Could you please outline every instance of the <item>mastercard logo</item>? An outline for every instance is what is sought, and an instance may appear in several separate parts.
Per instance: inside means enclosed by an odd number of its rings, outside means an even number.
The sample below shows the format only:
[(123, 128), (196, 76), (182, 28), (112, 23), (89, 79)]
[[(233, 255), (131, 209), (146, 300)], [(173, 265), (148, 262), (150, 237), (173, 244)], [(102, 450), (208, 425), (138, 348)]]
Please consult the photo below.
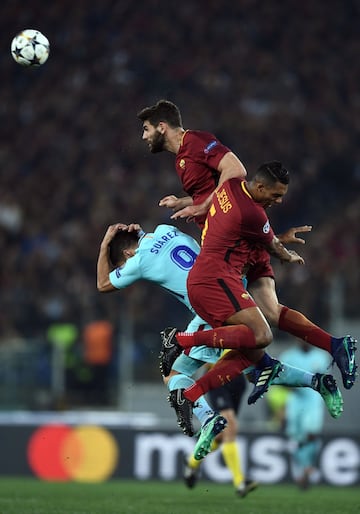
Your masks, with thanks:
[(27, 452), (28, 461), (31, 469), (36, 476), (44, 480), (55, 481), (100, 482), (107, 480), (113, 473), (117, 465), (119, 457), (119, 449), (116, 441), (110, 432), (101, 427), (88, 425), (73, 427), (65, 425), (47, 425), (39, 428), (33, 433), (28, 443)]

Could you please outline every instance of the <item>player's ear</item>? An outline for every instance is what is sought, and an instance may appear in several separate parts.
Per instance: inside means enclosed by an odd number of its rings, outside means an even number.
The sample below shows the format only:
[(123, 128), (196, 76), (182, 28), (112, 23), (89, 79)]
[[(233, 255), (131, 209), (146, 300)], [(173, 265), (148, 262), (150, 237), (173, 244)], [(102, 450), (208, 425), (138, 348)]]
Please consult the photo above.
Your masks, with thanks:
[(266, 188), (265, 184), (263, 182), (259, 181), (257, 181), (257, 189), (260, 193), (264, 192), (264, 191)]
[(165, 122), (161, 121), (160, 121), (157, 128), (158, 128), (159, 132), (162, 134), (164, 134), (166, 130), (166, 126), (167, 126)]
[(134, 249), (130, 248), (126, 249), (123, 252), (124, 257), (126, 260), (131, 257), (134, 256), (135, 253)]

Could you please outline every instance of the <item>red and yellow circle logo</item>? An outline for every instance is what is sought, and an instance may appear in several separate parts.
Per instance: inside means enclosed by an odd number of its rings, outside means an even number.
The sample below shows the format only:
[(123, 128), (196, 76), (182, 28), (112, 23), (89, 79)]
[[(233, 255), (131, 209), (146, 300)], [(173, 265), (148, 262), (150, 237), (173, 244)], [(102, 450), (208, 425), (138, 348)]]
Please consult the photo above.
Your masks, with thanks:
[(30, 467), (35, 475), (45, 480), (59, 481), (100, 482), (107, 480), (113, 473), (118, 462), (119, 452), (117, 443), (110, 432), (101, 427), (88, 425), (73, 427), (65, 425), (46, 425), (36, 430), (32, 435), (28, 443), (27, 454)]

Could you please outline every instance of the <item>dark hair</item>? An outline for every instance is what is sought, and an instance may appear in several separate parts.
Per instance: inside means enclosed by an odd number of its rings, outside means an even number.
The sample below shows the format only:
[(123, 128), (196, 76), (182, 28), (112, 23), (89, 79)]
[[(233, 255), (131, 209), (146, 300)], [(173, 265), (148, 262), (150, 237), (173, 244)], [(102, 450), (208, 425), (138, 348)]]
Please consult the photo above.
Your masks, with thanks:
[(285, 185), (289, 185), (289, 179), (290, 179), (288, 170), (283, 166), (281, 162), (277, 161), (269, 161), (271, 162), (266, 162), (261, 165), (258, 169), (256, 173), (256, 177), (264, 181), (268, 184), (273, 184), (279, 182)]
[(119, 261), (122, 261), (124, 258), (123, 251), (133, 247), (138, 244), (139, 236), (136, 231), (130, 232), (119, 230), (109, 244), (109, 256), (111, 264), (114, 266), (118, 265)]
[(173, 128), (182, 127), (182, 121), (180, 111), (176, 105), (170, 101), (162, 99), (158, 101), (155, 105), (147, 107), (141, 110), (136, 116), (143, 122), (148, 121), (155, 127), (162, 121), (166, 122)]

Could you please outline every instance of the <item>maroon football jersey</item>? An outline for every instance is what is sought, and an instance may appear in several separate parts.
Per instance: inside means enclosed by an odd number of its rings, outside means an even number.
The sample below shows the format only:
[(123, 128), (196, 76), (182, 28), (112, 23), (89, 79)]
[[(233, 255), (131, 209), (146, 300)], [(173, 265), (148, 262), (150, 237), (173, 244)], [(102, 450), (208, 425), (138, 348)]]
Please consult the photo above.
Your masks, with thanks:
[[(225, 154), (231, 151), (228, 147), (224, 146), (213, 134), (207, 132), (191, 130), (187, 130), (184, 134), (181, 143), (180, 148), (176, 156), (175, 163), (176, 170), (182, 184), (183, 190), (192, 198), (195, 205), (201, 204), (213, 192), (219, 181), (219, 173), (217, 170), (219, 163)], [(205, 220), (205, 215), (204, 218), (197, 218), (196, 222), (202, 226)]]
[(246, 182), (234, 178), (224, 182), (219, 190), (214, 194), (213, 203), (210, 208), (202, 235), (202, 250), (195, 265), (200, 265), (199, 259), (215, 257), (217, 262), (223, 261), (243, 273), (244, 265), (252, 264), (252, 255), (254, 255), (254, 248), (259, 245), (268, 246), (273, 239), (274, 235), (264, 208), (253, 200), (246, 187)]

